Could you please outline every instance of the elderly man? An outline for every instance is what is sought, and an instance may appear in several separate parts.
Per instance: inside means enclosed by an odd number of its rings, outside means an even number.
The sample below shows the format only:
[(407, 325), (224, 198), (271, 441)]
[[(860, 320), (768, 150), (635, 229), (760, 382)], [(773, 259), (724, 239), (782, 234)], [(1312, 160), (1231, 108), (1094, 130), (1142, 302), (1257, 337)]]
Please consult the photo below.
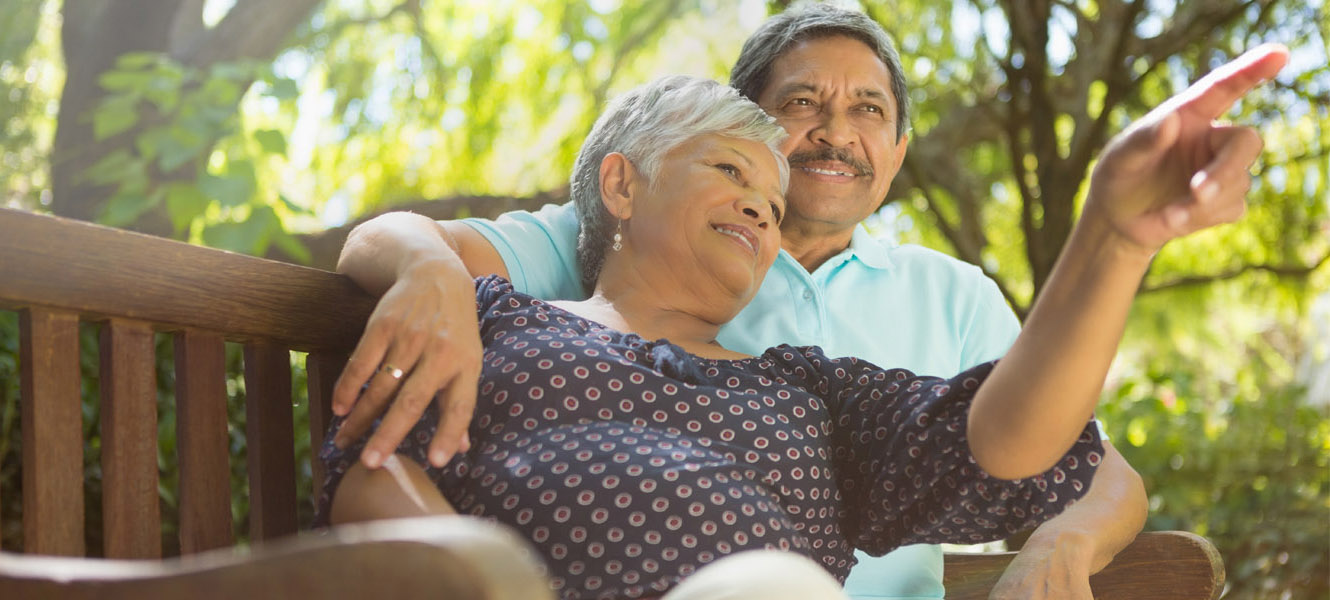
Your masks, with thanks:
[[(732, 84), (770, 113), (792, 134), (784, 147), (792, 167), (787, 214), (781, 226), (783, 249), (754, 301), (719, 334), (723, 346), (751, 354), (780, 343), (821, 346), (831, 355), (850, 355), (923, 373), (948, 375), (1005, 353), (1019, 326), (994, 284), (977, 268), (921, 247), (891, 246), (869, 236), (859, 223), (879, 208), (902, 161), (908, 141), (906, 89), (896, 50), (880, 26), (860, 13), (818, 5), (772, 17), (747, 41), (732, 72)], [(577, 220), (571, 204), (530, 213), (510, 213), (495, 221), (434, 222), (411, 214), (388, 214), (356, 228), (344, 249), (339, 269), (382, 298), (334, 394), (334, 412), (350, 416), (336, 439), (340, 446), (366, 432), (376, 418), (383, 418), (361, 458), (375, 468), (417, 420), (428, 402), (440, 402), (440, 424), (429, 457), (438, 466), (469, 445), (465, 434), (474, 400), (481, 356), (470, 276), (498, 273), (512, 281), (519, 291), (552, 299), (586, 297), (575, 259)], [(1143, 525), (1147, 500), (1139, 477), (1107, 443), (1108, 456), (1085, 499), (1034, 532), (993, 593), (995, 598), (1090, 598), (1088, 575), (1104, 567)], [(1163, 191), (1191, 193), (1201, 200), (1216, 193), (1241, 194), (1255, 136), (1231, 134), (1209, 123), (1259, 79), (1271, 76), (1274, 59), (1241, 69), (1214, 85), (1161, 107), (1134, 136), (1148, 141), (1121, 144), (1116, 164), (1126, 177), (1145, 178)], [(846, 591), (858, 598), (941, 598), (941, 550), (933, 546), (910, 546), (875, 559), (864, 554), (846, 582)], [(462, 261), (441, 258), (440, 243), (456, 248)], [(1199, 164), (1178, 164), (1177, 156), (1204, 157)], [(1113, 181), (1094, 183), (1112, 193)]]

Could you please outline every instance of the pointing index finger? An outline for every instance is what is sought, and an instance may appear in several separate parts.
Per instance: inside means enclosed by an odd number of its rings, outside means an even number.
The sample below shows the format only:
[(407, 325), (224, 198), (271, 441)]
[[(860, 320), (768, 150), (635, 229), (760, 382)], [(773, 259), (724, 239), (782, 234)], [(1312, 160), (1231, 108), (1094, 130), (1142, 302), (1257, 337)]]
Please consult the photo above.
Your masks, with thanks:
[(1191, 86), (1179, 97), (1181, 107), (1196, 111), (1208, 119), (1216, 119), (1253, 88), (1261, 83), (1274, 77), (1288, 61), (1289, 50), (1281, 44), (1269, 43), (1256, 47), (1209, 73)]

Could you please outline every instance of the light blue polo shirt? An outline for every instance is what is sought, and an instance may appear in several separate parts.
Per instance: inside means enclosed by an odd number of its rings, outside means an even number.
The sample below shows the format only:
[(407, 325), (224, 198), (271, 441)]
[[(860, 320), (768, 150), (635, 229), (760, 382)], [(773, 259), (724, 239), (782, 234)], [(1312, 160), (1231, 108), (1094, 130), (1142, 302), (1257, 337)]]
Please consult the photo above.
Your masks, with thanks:
[[(860, 225), (855, 231), (849, 248), (810, 273), (782, 249), (755, 298), (735, 319), (721, 329), (718, 339), (728, 349), (755, 355), (777, 344), (820, 345), (829, 356), (858, 356), (882, 367), (905, 368), (920, 374), (951, 376), (968, 367), (1002, 356), (1018, 334), (1019, 324), (995, 284), (975, 266), (919, 246), (895, 246), (874, 238)], [(560, 206), (548, 205), (534, 213), (510, 212), (493, 221), (470, 219), (464, 221), (490, 241), (502, 257), (516, 290), (547, 299), (583, 299), (587, 295), (581, 288), (575, 253), (578, 224), (572, 203)], [(912, 544), (878, 558), (856, 551), (859, 561), (846, 580), (846, 592), (856, 599), (932, 600), (943, 597), (941, 546)]]

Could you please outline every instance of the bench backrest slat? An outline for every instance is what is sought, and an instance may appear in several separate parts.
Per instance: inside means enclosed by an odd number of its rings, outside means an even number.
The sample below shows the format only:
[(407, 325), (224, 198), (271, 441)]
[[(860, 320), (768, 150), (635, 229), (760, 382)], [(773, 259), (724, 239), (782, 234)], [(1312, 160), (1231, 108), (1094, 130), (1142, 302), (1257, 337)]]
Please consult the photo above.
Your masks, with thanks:
[(225, 382), (225, 345), (221, 335), (186, 329), (174, 335), (177, 451), (179, 464), (179, 529), (181, 554), (190, 554), (233, 545), (232, 527), (227, 400)]
[(84, 556), (83, 442), (80, 388), (78, 315), (63, 311), (34, 308), (19, 312), (20, 329), (22, 456), (22, 484), (24, 551), (30, 553), (75, 556)]
[(157, 397), (154, 334), (150, 325), (143, 322), (120, 319), (113, 319), (103, 326), (101, 333), (101, 448), (104, 551), (107, 558), (159, 558), (161, 554), (161, 522), (158, 491), (158, 474)]
[(324, 468), (317, 455), (323, 443), (324, 435), (333, 416), (331, 405), (333, 391), (336, 381), (348, 360), (348, 354), (340, 352), (321, 352), (308, 354), (306, 366), (309, 406), (308, 415), (311, 445), (311, 469), (313, 486), (317, 491), (322, 486), (325, 476)]
[(244, 349), (248, 459), (248, 468), (250, 487), (250, 532), (252, 541), (262, 541), (297, 532), (292, 390), (289, 352), (284, 348), (262, 343), (248, 343)]
[[(174, 335), (176, 423), (176, 455), (164, 459), (179, 462), (179, 550), (186, 554), (235, 544), (231, 481), (232, 460), (228, 423), (225, 342), (244, 343), (251, 541), (260, 542), (297, 531), (295, 441), (290, 350), (309, 352), (310, 446), (316, 453), (330, 418), (330, 392), (374, 305), (374, 299), (341, 275), (50, 216), (0, 208), (0, 310), (19, 311), (22, 325), (22, 479), (24, 550), (29, 553), (85, 555), (84, 447), (79, 354), (79, 321), (101, 324), (103, 339), (100, 370), (101, 401), (103, 553), (116, 559), (162, 555), (159, 491), (154, 335), (161, 332)], [(316, 458), (312, 457), (316, 490), (324, 478)]]

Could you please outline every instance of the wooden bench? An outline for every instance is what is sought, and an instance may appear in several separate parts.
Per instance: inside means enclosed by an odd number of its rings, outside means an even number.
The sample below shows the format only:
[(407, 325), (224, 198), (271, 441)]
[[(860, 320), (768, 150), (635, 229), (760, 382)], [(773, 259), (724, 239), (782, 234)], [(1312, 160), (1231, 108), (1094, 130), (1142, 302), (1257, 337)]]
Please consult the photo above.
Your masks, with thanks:
[[(307, 352), (310, 445), (318, 449), (330, 417), (330, 391), (375, 302), (344, 276), (49, 216), (0, 208), (0, 309), (19, 312), (21, 334), (22, 516), (24, 554), (0, 553), (0, 597), (114, 598), (317, 594), (320, 598), (374, 595), (526, 599), (548, 597), (540, 567), (526, 543), (502, 528), (459, 518), (386, 523), (298, 534), (290, 351)], [(1218, 598), (1224, 567), (1211, 543), (1186, 532), (1155, 532), (1143, 534), (1091, 583), (1097, 598)], [(84, 548), (83, 447), (78, 334), (80, 321), (100, 323), (102, 549)], [(174, 341), (180, 556), (161, 560), (154, 334), (169, 333)], [(224, 356), (224, 342), (244, 344), (250, 551), (234, 551)], [(1014, 553), (947, 554), (945, 575), (950, 598), (985, 598)], [(323, 479), (316, 459), (311, 466), (315, 486)]]

